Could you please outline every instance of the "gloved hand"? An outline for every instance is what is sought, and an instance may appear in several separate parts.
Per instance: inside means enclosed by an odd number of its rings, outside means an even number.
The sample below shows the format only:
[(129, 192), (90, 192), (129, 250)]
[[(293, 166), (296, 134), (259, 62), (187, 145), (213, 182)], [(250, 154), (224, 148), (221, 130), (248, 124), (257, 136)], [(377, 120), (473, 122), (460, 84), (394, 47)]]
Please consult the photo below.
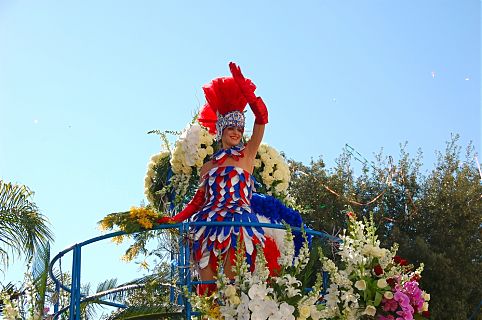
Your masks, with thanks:
[(264, 124), (268, 123), (268, 112), (265, 104), (262, 98), (256, 96), (254, 92), (256, 87), (250, 79), (246, 79), (242, 73), (240, 67), (234, 63), (230, 61), (229, 65), (233, 78), (237, 84), (250, 106), (255, 116), (255, 123), (260, 124)]
[(198, 189), (193, 198), (186, 206), (181, 212), (172, 217), (163, 217), (158, 220), (158, 223), (162, 224), (165, 223), (178, 223), (183, 221), (191, 217), (192, 215), (200, 210), (206, 201), (204, 188)]

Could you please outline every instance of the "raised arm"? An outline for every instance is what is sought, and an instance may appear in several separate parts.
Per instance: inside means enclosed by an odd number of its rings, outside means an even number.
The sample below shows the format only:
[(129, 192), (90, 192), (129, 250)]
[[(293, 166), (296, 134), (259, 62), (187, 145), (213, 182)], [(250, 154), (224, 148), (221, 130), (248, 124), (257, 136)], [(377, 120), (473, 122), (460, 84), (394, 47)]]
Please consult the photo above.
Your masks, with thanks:
[(246, 148), (250, 155), (255, 156), (263, 137), (266, 123), (268, 123), (268, 112), (265, 104), (261, 97), (257, 97), (254, 92), (256, 87), (250, 80), (245, 78), (241, 71), (240, 67), (235, 64), (232, 61), (229, 65), (232, 75), (251, 108), (255, 116), (255, 122), (252, 135)]

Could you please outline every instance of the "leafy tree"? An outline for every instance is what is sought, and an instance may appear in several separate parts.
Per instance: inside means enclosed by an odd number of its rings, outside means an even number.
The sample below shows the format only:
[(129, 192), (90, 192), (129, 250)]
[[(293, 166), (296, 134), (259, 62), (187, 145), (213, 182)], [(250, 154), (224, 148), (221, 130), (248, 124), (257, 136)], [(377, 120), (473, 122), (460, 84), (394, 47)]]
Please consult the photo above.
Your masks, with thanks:
[(458, 136), (454, 136), (452, 140), (447, 143), (445, 153), (439, 153), (436, 166), (424, 181), (422, 193), (416, 204), (419, 211), (407, 222), (405, 228), (394, 235), (394, 239), (402, 243), (401, 250), (411, 261), (424, 262), (426, 266), (422, 284), (432, 295), (431, 311), (435, 319), (466, 319), (472, 314), (482, 298), (482, 270), (481, 266), (482, 248), (481, 241), (482, 211), (482, 191), (481, 178), (474, 162), (474, 149), (471, 144), (467, 148), (464, 161), (460, 158), (461, 148), (457, 144)]
[(430, 309), (434, 319), (467, 319), (482, 300), (482, 270), (481, 266), (482, 248), (480, 237), (482, 222), (482, 191), (481, 178), (474, 161), (474, 149), (472, 145), (468, 146), (464, 160), (460, 159), (461, 147), (457, 146), (458, 136), (453, 136), (444, 153), (440, 153), (436, 165), (426, 176), (420, 172), (422, 167), (422, 154), (420, 150), (414, 158), (406, 152), (406, 144), (401, 146), (400, 159), (395, 164), (391, 157), (385, 156), (380, 152), (372, 163), (363, 163), (360, 176), (355, 177), (352, 153), (346, 149), (338, 159), (335, 168), (327, 170), (321, 158), (306, 165), (294, 161), (290, 162), (293, 174), (290, 192), (300, 207), (304, 208), (303, 215), (308, 225), (315, 229), (335, 232), (345, 227), (345, 217), (340, 213), (348, 205), (352, 206), (358, 215), (366, 216), (372, 211), (379, 225), (379, 236), (386, 248), (396, 241), (400, 244), (399, 253), (415, 264), (425, 263), (425, 271), (421, 282), (424, 289), (431, 293)]

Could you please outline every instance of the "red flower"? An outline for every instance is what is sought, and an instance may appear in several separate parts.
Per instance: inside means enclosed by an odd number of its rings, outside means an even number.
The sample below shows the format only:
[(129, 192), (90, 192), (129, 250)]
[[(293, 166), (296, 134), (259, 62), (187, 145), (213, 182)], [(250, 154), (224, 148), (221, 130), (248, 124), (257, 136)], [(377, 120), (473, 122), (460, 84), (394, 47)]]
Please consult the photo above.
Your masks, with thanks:
[(355, 213), (350, 211), (349, 213), (348, 211), (346, 215), (350, 218), (356, 218), (356, 217)]
[(404, 266), (408, 265), (408, 261), (407, 260), (402, 258), (399, 256), (395, 256), (393, 259), (395, 263), (401, 265), (399, 266)]
[(374, 271), (377, 276), (379, 276), (383, 274), (384, 272), (382, 267), (378, 264), (374, 267)]
[(396, 284), (396, 280), (393, 278), (387, 278), (386, 280), (388, 284), (392, 287), (394, 287)]
[(422, 316), (426, 318), (430, 318), (430, 312), (428, 311), (423, 311), (422, 314)]
[(411, 278), (411, 279), (409, 280), (418, 282), (420, 279), (421, 278), (419, 274), (414, 274)]

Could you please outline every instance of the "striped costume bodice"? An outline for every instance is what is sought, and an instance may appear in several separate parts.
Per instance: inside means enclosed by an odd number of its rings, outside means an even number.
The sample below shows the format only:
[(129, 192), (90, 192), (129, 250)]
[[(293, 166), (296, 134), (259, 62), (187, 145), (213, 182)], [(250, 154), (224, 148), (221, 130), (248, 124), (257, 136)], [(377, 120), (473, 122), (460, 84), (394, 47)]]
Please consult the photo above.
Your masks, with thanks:
[[(200, 211), (193, 216), (193, 222), (217, 221), (238, 222), (259, 222), (257, 215), (252, 212), (250, 203), (254, 189), (254, 180), (251, 174), (242, 168), (234, 166), (222, 166), (213, 168), (205, 175), (201, 187), (206, 189), (206, 202)], [(199, 263), (199, 267), (204, 268), (213, 259), (217, 259), (219, 254), (225, 255), (229, 250), (235, 252), (238, 236), (244, 243), (248, 260), (250, 261), (256, 243), (263, 244), (265, 239), (264, 232), (261, 227), (219, 226), (195, 226), (192, 231), (194, 236), (193, 246), (195, 258)]]

